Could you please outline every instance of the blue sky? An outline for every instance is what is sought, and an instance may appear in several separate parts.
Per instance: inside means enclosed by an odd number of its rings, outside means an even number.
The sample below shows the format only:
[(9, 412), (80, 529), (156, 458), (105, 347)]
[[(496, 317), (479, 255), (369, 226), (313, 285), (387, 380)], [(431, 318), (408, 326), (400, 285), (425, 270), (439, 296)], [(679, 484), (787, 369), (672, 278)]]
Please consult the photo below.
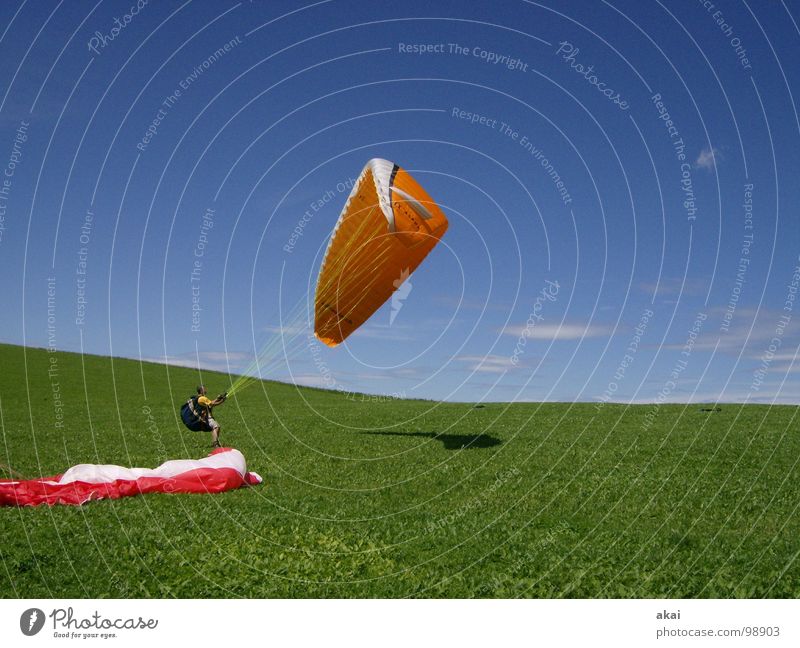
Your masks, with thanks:
[[(281, 315), (312, 296), (321, 256), (353, 180), (370, 157), (386, 157), (411, 171), (448, 214), (451, 229), (416, 274), (393, 320), (389, 303), (339, 349), (303, 350), (269, 377), (343, 389), (449, 400), (722, 401), (797, 403), (800, 398), (800, 304), (792, 300), (800, 282), (799, 198), (800, 130), (796, 101), (800, 7), (789, 3), (527, 2), (139, 2), (8, 2), (1, 5), (0, 117), (0, 266), (5, 304), (0, 314), (0, 341), (234, 371), (246, 366), (263, 342), (296, 332), (298, 323)], [(292, 232), (309, 209), (312, 214), (287, 252)]]

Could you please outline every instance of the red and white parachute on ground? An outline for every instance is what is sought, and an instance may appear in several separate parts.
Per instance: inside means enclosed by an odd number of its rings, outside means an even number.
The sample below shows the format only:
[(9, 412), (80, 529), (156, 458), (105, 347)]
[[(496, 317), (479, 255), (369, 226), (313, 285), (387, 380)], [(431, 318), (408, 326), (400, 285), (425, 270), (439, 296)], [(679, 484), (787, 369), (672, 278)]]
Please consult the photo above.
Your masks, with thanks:
[(31, 480), (0, 480), (0, 506), (31, 506), (45, 504), (81, 505), (90, 501), (108, 498), (114, 499), (148, 493), (218, 493), (248, 485), (259, 485), (263, 480), (257, 473), (247, 472), (245, 458), (241, 452), (232, 448), (218, 448), (207, 457), (197, 460), (170, 460), (154, 469), (138, 468), (129, 468), (113, 465), (80, 464), (71, 468), (61, 475)]

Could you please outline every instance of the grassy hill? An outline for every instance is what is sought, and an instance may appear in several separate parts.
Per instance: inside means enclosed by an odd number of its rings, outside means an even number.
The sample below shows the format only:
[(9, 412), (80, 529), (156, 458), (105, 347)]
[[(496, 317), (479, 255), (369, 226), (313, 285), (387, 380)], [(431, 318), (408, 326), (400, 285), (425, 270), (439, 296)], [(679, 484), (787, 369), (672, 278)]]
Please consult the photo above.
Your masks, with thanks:
[[(80, 508), (0, 509), (0, 596), (7, 597), (655, 597), (800, 597), (800, 448), (798, 407), (722, 406), (721, 411), (701, 412), (697, 406), (664, 405), (650, 421), (652, 407), (581, 404), (490, 404), (483, 407), (415, 401), (380, 401), (275, 383), (258, 383), (217, 409), (223, 444), (239, 448), (266, 484), (221, 495), (154, 495), (92, 503)], [(203, 456), (210, 450), (210, 435), (187, 431), (179, 421), (177, 409), (199, 380), (193, 370), (59, 352), (53, 365), (47, 351), (0, 345), (0, 477), (51, 475), (82, 461), (152, 467), (170, 458)], [(224, 375), (208, 373), (202, 379), (214, 395), (230, 384)]]

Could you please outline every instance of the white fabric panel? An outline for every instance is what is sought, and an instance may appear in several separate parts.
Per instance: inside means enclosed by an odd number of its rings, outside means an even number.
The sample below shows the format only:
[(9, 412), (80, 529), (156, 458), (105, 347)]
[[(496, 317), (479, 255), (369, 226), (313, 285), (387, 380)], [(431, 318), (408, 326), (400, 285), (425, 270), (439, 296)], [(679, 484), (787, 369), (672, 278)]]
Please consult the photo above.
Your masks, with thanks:
[(374, 158), (369, 160), (365, 168), (371, 169), (377, 192), (381, 209), (388, 222), (390, 232), (395, 232), (394, 214), (391, 206), (390, 185), (392, 172), (395, 166), (393, 162), (379, 158)]
[(232, 468), (236, 470), (244, 477), (246, 470), (246, 462), (242, 452), (232, 449), (198, 460), (173, 460), (165, 462), (155, 469), (139, 468), (130, 468), (114, 465), (103, 465), (83, 464), (74, 466), (65, 472), (59, 483), (64, 484), (78, 481), (90, 483), (104, 483), (119, 480), (135, 480), (142, 477), (151, 477), (170, 478), (192, 470), (204, 468)]

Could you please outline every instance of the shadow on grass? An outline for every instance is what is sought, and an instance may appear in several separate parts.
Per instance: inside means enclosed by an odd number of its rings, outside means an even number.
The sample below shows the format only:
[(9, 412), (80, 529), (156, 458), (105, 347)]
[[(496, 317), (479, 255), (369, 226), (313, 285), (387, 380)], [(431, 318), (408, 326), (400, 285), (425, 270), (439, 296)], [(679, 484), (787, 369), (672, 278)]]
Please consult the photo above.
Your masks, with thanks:
[(481, 448), (487, 448), (502, 444), (501, 440), (489, 435), (481, 434), (477, 435), (461, 434), (439, 434), (432, 432), (402, 432), (380, 431), (373, 431), (371, 432), (363, 432), (363, 434), (386, 436), (395, 436), (411, 438), (424, 438), (433, 439), (441, 442), (446, 450), (474, 449)]

